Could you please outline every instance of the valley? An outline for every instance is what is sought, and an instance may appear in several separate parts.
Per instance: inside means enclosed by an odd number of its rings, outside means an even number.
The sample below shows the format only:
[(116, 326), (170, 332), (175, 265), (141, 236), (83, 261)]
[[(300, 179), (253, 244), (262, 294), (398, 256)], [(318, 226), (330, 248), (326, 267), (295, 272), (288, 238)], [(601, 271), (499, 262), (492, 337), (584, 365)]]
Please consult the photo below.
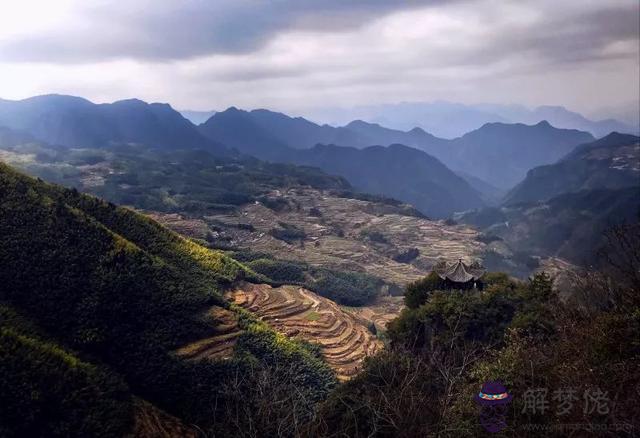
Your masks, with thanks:
[[(273, 209), (260, 202), (242, 205), (232, 211), (206, 215), (195, 220), (182, 216), (179, 220), (174, 214), (166, 215), (155, 212), (150, 213), (153, 218), (175, 230), (193, 237), (204, 239), (208, 232), (213, 234), (212, 240), (226, 242), (229, 247), (265, 252), (279, 259), (306, 262), (313, 265), (329, 267), (337, 270), (358, 271), (373, 275), (398, 288), (427, 274), (438, 261), (463, 259), (469, 261), (481, 258), (486, 245), (478, 240), (478, 232), (465, 225), (448, 225), (443, 221), (434, 221), (411, 214), (410, 210), (399, 206), (338, 196), (334, 193), (306, 187), (299, 187), (269, 192), (266, 202), (279, 205)], [(289, 238), (277, 235), (274, 230), (283, 229), (283, 225), (300, 231), (300, 235)]]
[[(164, 141), (153, 146), (153, 134), (128, 130), (127, 119), (113, 118), (85, 103), (79, 103), (116, 130), (113, 144), (105, 132), (94, 144), (81, 137), (48, 133), (68, 145), (54, 145), (5, 127), (0, 132), (0, 159), (39, 179), (32, 179), (0, 165), (0, 195), (9, 200), (0, 206), (14, 213), (0, 218), (11, 244), (0, 253), (6, 262), (39, 268), (39, 255), (73, 281), (74, 288), (58, 285), (75, 302), (66, 307), (73, 335), (65, 335), (40, 310), (41, 300), (48, 310), (63, 298), (47, 301), (48, 290), (35, 283), (38, 273), (19, 280), (41, 298), (37, 305), (14, 294), (4, 295), (10, 306), (0, 313), (26, 312), (47, 329), (44, 339), (78, 349), (81, 358), (91, 362), (93, 348), (107, 355), (100, 371), (114, 374), (130, 387), (116, 427), (132, 429), (136, 436), (197, 436), (196, 423), (212, 431), (245, 430), (260, 420), (263, 432), (290, 427), (300, 418), (312, 419), (315, 408), (345, 389), (406, 366), (405, 358), (385, 372), (387, 356), (413, 348), (431, 330), (452, 321), (450, 312), (471, 317), (465, 336), (477, 343), (475, 328), (480, 320), (486, 341), (502, 342), (504, 325), (484, 312), (521, 313), (508, 324), (546, 330), (540, 306), (558, 306), (546, 301), (553, 292), (562, 303), (575, 299), (576, 275), (596, 260), (595, 250), (607, 242), (603, 235), (611, 223), (633, 222), (638, 203), (638, 137), (614, 133), (594, 142), (571, 146), (591, 137), (578, 131), (558, 130), (544, 122), (534, 126), (490, 124), (450, 142), (444, 155), (442, 142), (419, 129), (404, 133), (360, 122), (348, 126), (362, 135), (358, 140), (345, 129), (322, 127), (263, 111), (260, 137), (245, 131), (231, 145), (257, 147), (256, 156), (281, 162), (265, 161), (225, 147), (214, 137), (199, 147), (171, 148)], [(321, 134), (360, 142), (375, 134), (389, 142), (394, 136), (426, 140), (444, 160), (464, 162), (467, 170), (487, 172), (483, 180), (464, 170), (457, 174), (428, 153), (402, 145), (355, 148), (329, 145), (300, 149), (290, 147), (300, 133), (288, 122)], [(487, 269), (487, 294), (434, 291), (432, 299), (422, 293), (441, 281), (432, 272), (436, 264), (458, 261), (482, 263)], [(140, 112), (142, 119), (163, 113), (163, 125), (178, 120), (166, 107), (124, 101), (113, 108)], [(226, 111), (218, 119), (231, 118), (233, 124), (211, 131), (233, 141), (235, 117), (248, 118), (247, 113)], [(0, 324), (22, 336), (40, 336), (14, 318)], [(492, 167), (500, 155), (509, 155), (506, 167), (494, 174)], [(179, 128), (191, 132), (189, 140), (197, 143), (201, 133), (180, 121)], [(275, 132), (290, 135), (287, 144), (267, 141)], [(120, 352), (120, 339), (131, 333), (140, 335)], [(532, 163), (544, 164), (526, 171), (526, 177), (508, 192), (504, 188), (521, 177)], [(508, 137), (528, 136), (519, 152)], [(506, 181), (500, 188), (486, 182), (489, 176)], [(406, 383), (385, 383), (392, 392)], [(151, 296), (129, 296), (132, 289)], [(116, 395), (110, 394), (99, 402), (110, 403)], [(60, 249), (47, 251), (49, 240)], [(111, 321), (122, 321), (122, 327), (110, 327)], [(98, 293), (84, 298), (85, 289)], [(43, 242), (33, 241), (34, 230)], [(138, 325), (138, 315), (149, 318)], [(210, 419), (211, 406), (218, 418)]]
[(0, 438), (470, 438), (491, 435), (509, 438), (640, 437), (640, 22), (639, 1), (275, 1), (26, 0), (4, 2), (0, 12)]

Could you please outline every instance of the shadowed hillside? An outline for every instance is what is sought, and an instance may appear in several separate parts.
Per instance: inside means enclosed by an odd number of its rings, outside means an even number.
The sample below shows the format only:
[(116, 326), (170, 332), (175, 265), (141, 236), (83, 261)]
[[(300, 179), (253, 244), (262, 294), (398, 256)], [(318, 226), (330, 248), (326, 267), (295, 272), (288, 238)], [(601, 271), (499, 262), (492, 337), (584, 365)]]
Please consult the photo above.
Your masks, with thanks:
[(216, 154), (230, 154), (226, 148), (209, 140), (198, 132), (194, 125), (167, 104), (154, 103), (150, 104), (137, 99), (122, 100), (109, 104), (95, 104), (83, 98), (63, 95), (44, 95), (18, 101), (0, 100), (0, 125), (10, 128), (27, 132), (37, 139), (51, 144), (75, 147), (103, 147), (119, 143), (138, 143), (161, 149), (172, 148), (205, 148)]
[(330, 145), (320, 145), (308, 150), (297, 151), (288, 158), (294, 162), (318, 167), (329, 173), (344, 177), (355, 187), (361, 191), (393, 197), (413, 205), (428, 216), (436, 218), (449, 217), (452, 213), (476, 208), (484, 204), (479, 195), (466, 181), (454, 173), (437, 159), (421, 151), (405, 146), (395, 144), (387, 147), (373, 146), (361, 150)]
[(544, 121), (534, 125), (491, 123), (452, 141), (451, 146), (438, 157), (455, 170), (459, 170), (480, 178), (496, 187), (504, 189), (510, 188), (524, 178), (528, 170), (536, 166), (552, 163), (565, 155), (576, 146), (594, 140), (591, 134), (577, 130), (559, 129)]
[[(458, 138), (448, 140), (436, 137), (420, 128), (405, 131), (390, 129), (380, 125), (356, 120), (343, 127), (321, 126), (302, 118), (292, 118), (284, 114), (263, 110), (246, 111), (231, 108), (216, 114), (198, 128), (207, 137), (263, 159), (278, 161), (287, 161), (292, 153), (286, 149), (309, 149), (319, 144), (330, 144), (361, 149), (376, 145), (388, 146), (394, 144), (401, 144), (421, 150), (437, 158), (451, 169), (470, 175), (503, 190), (509, 189), (523, 178), (532, 167), (555, 162), (579, 144), (594, 140), (591, 134), (573, 129), (558, 129), (545, 121), (532, 125), (500, 123), (488, 123)], [(298, 156), (304, 153), (297, 151)]]
[[(257, 408), (243, 418), (268, 435), (271, 427), (280, 427), (269, 419), (274, 415), (286, 422), (291, 415), (301, 418), (308, 416), (313, 403), (333, 385), (333, 375), (314, 350), (277, 334), (246, 312), (237, 312), (243, 332), (231, 360), (190, 362), (177, 357), (171, 352), (184, 344), (207, 336), (217, 324), (208, 311), (230, 307), (220, 292), (238, 278), (255, 276), (251, 271), (219, 252), (209, 250), (170, 231), (150, 219), (101, 200), (26, 177), (0, 163), (0, 233), (3, 237), (0, 249), (0, 316), (0, 375), (12, 378), (0, 378), (3, 409), (0, 414), (3, 435), (47, 436), (65, 431), (86, 436), (121, 436), (131, 429), (140, 410), (134, 408), (132, 396), (140, 397), (188, 423), (194, 423), (210, 433), (226, 435), (242, 425), (230, 423), (238, 399), (246, 406), (264, 402), (256, 393), (258, 377), (293, 385), (301, 398), (290, 404), (283, 402), (282, 413), (261, 417)], [(230, 378), (239, 372), (246, 376), (242, 383)], [(153, 415), (153, 422), (172, 417)], [(37, 416), (38, 421), (23, 421)]]
[(616, 189), (640, 185), (640, 138), (635, 136), (615, 133), (611, 134), (597, 141), (579, 146), (556, 163), (545, 166), (537, 167), (529, 171), (525, 179), (507, 194), (504, 201), (506, 205), (513, 205), (518, 203), (545, 200), (562, 193), (575, 192), (597, 188), (610, 189)]

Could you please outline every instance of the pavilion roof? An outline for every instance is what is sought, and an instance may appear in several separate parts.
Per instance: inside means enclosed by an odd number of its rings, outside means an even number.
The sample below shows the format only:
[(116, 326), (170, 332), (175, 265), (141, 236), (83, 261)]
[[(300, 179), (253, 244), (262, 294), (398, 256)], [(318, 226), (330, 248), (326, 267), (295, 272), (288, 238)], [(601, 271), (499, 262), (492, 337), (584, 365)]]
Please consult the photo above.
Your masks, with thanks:
[(466, 264), (460, 259), (455, 263), (441, 266), (435, 270), (441, 279), (447, 279), (454, 282), (463, 283), (473, 280), (478, 280), (486, 271), (484, 267), (477, 265), (470, 266)]

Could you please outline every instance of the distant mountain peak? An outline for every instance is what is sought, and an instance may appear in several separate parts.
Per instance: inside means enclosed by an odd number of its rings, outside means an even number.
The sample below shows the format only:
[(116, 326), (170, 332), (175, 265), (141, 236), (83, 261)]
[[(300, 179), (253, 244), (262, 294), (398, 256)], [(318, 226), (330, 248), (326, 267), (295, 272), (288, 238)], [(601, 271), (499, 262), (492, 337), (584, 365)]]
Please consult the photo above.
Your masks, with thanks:
[(19, 103), (41, 105), (41, 104), (52, 105), (62, 105), (67, 106), (71, 105), (75, 106), (79, 105), (88, 106), (94, 105), (94, 103), (82, 97), (59, 94), (47, 94), (43, 95), (39, 95), (20, 100), (6, 100), (3, 102), (12, 103)]
[(112, 105), (148, 105), (148, 103), (140, 99), (136, 98), (131, 98), (127, 99), (124, 99), (115, 101)]
[(344, 127), (350, 128), (359, 127), (380, 127), (382, 126), (377, 123), (375, 123), (367, 122), (361, 119), (357, 119), (352, 121)]
[(0, 124), (12, 129), (27, 132), (37, 140), (54, 145), (74, 147), (108, 147), (133, 143), (160, 149), (191, 148), (204, 148), (216, 154), (225, 155), (231, 152), (203, 136), (196, 128), (167, 103), (148, 103), (139, 99), (125, 99), (110, 103), (96, 104), (80, 97), (60, 95), (45, 95), (19, 101), (0, 101)]
[(618, 143), (627, 142), (630, 144), (633, 142), (637, 142), (640, 138), (640, 137), (630, 134), (621, 133), (616, 131), (614, 131), (598, 140), (597, 143)]

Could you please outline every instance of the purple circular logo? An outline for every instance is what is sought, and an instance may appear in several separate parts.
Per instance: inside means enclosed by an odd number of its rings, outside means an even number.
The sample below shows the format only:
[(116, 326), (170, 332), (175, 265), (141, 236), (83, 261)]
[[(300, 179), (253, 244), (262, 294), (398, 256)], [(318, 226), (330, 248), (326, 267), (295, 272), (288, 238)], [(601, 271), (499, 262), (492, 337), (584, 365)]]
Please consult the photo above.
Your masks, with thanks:
[(495, 381), (485, 382), (479, 393), (474, 396), (475, 401), (480, 407), (480, 423), (486, 431), (494, 433), (503, 430), (506, 426), (506, 420), (507, 408), (512, 399), (512, 397), (502, 383)]

